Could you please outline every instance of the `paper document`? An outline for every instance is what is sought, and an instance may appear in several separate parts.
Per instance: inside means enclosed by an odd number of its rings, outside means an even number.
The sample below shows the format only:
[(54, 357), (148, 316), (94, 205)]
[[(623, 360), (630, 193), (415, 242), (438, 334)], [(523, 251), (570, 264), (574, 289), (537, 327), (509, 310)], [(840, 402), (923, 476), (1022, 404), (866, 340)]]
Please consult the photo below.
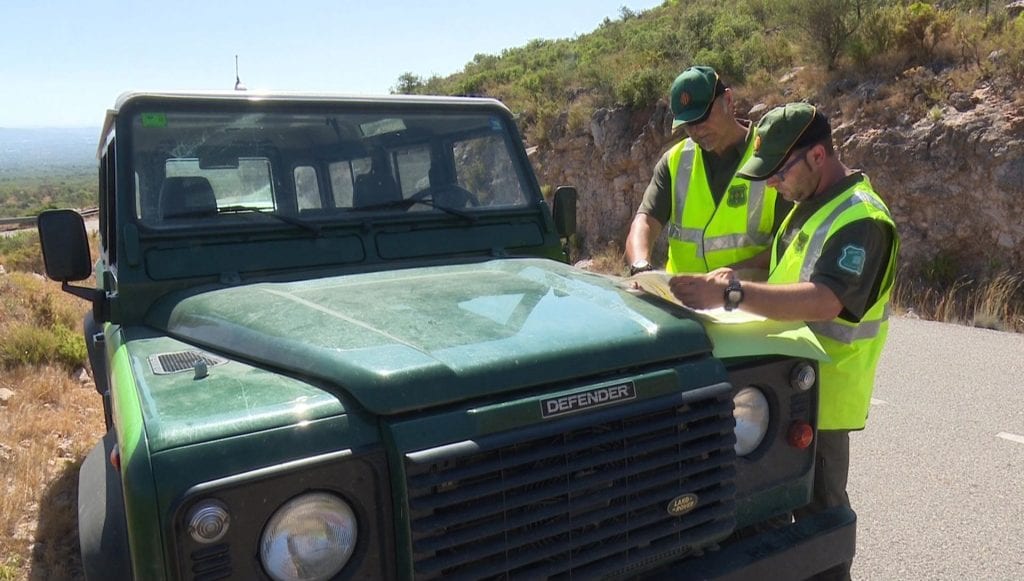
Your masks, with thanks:
[(675, 275), (662, 271), (646, 271), (624, 279), (622, 284), (627, 288), (633, 288), (634, 284), (644, 292), (687, 309), (703, 320), (721, 324), (734, 324), (764, 321), (764, 317), (739, 310), (727, 311), (723, 308), (705, 309), (695, 309), (681, 302), (671, 291), (668, 281)]

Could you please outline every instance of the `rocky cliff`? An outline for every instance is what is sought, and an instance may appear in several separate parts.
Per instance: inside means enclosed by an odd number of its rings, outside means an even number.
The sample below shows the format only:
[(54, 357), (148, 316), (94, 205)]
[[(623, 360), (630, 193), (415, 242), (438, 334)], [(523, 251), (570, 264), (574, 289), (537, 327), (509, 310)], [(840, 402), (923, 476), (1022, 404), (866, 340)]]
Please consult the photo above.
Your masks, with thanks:
[[(837, 147), (846, 165), (864, 170), (892, 210), (903, 240), (901, 264), (912, 273), (940, 269), (942, 276), (981, 275), (1001, 270), (1024, 273), (1024, 113), (1014, 91), (979, 85), (972, 93), (954, 92), (926, 106), (868, 114), (870, 102), (879, 89), (872, 84), (840, 86), (842, 96), (827, 99)], [(580, 196), (578, 223), (582, 257), (605, 251), (610, 245), (620, 249), (658, 157), (680, 136), (672, 137), (670, 112), (664, 100), (646, 111), (598, 109), (588, 125), (573, 132), (564, 118), (549, 135), (549, 145), (538, 147), (532, 156), (541, 184), (577, 186)], [(930, 86), (941, 85), (927, 69), (912, 69), (903, 76)], [(759, 117), (767, 107), (762, 104), (740, 109), (741, 116)]]

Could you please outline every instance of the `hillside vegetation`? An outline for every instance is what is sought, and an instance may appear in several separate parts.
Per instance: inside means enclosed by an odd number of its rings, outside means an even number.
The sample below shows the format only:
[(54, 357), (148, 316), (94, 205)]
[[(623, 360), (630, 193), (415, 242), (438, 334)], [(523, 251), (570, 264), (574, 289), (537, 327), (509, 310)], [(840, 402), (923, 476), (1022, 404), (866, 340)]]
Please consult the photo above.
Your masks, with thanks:
[(34, 216), (47, 209), (56, 208), (83, 208), (96, 206), (97, 186), (96, 169), (74, 166), (34, 170), (21, 170), (17, 172), (0, 172), (0, 217), (13, 217)]
[(1024, 79), (1024, 19), (1012, 17), (1002, 3), (980, 0), (912, 1), (850, 0), (668, 0), (661, 6), (637, 13), (623, 7), (619, 19), (606, 19), (597, 30), (573, 39), (535, 40), (522, 47), (508, 49), (497, 55), (479, 54), (459, 72), (449, 76), (423, 78), (410, 71), (400, 76), (392, 92), (432, 94), (480, 94), (499, 98), (520, 115), (521, 128), (531, 143), (543, 144), (560, 113), (567, 111), (570, 124), (587, 124), (595, 108), (619, 106), (641, 109), (664, 97), (671, 80), (685, 67), (695, 63), (714, 66), (730, 84), (746, 87), (743, 92), (750, 99), (786, 100), (779, 79), (799, 66), (820, 69), (823, 84), (849, 77), (891, 80), (896, 73), (918, 65), (936, 68), (956, 66), (964, 71), (950, 82), (970, 88), (983, 78), (1001, 77), (1018, 86)]

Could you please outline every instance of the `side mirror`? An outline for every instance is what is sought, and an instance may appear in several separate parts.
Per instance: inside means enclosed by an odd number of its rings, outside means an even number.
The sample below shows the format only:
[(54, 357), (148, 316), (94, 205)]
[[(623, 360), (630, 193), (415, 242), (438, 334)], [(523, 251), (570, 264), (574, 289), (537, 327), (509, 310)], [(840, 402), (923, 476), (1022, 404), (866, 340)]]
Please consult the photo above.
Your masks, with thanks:
[(88, 278), (92, 272), (92, 263), (86, 230), (82, 216), (73, 210), (46, 210), (38, 216), (37, 225), (46, 273), (49, 278), (65, 283), (69, 281), (79, 281)]
[(552, 213), (556, 231), (561, 238), (568, 238), (576, 233), (577, 190), (573, 187), (569, 186), (559, 186), (555, 191), (553, 198)]

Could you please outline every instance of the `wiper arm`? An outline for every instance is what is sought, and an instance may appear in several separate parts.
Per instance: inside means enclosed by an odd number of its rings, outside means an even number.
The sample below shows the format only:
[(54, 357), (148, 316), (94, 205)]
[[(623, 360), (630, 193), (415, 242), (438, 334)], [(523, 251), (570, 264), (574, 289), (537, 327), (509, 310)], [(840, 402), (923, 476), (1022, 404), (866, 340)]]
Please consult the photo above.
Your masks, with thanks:
[(426, 197), (410, 198), (354, 207), (350, 209), (354, 211), (369, 211), (385, 209), (392, 209), (396, 208), (407, 209), (416, 204), (425, 205), (464, 219), (475, 224), (478, 218), (474, 214), (445, 205), (437, 203), (430, 195)]
[(231, 205), (218, 208), (218, 213), (237, 213), (252, 212), (272, 217), (282, 222), (302, 228), (318, 236), (320, 235), (322, 229), (320, 225), (303, 220), (299, 218), (278, 213), (268, 209), (243, 205)]

